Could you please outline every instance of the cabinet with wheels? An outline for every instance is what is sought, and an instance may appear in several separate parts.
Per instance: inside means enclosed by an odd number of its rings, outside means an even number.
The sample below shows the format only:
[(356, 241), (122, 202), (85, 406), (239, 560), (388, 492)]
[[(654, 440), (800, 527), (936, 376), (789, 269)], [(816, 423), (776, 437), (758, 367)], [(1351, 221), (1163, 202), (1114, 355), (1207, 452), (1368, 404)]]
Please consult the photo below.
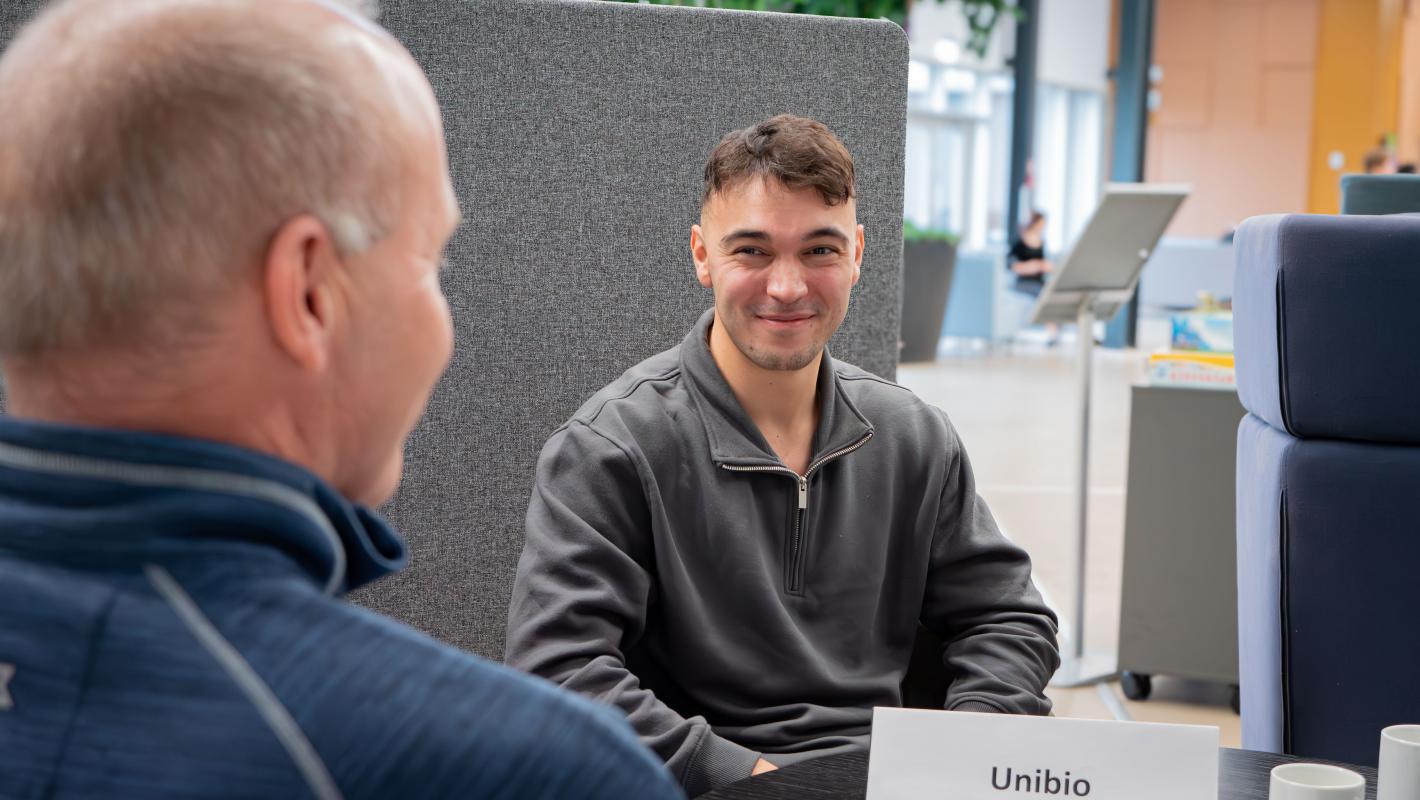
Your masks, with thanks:
[(1234, 391), (1172, 387), (1135, 386), (1132, 391), (1119, 646), (1122, 691), (1130, 700), (1147, 700), (1157, 674), (1205, 680), (1236, 686), (1238, 680), (1235, 506), (1235, 460), (1237, 427), (1245, 413)]

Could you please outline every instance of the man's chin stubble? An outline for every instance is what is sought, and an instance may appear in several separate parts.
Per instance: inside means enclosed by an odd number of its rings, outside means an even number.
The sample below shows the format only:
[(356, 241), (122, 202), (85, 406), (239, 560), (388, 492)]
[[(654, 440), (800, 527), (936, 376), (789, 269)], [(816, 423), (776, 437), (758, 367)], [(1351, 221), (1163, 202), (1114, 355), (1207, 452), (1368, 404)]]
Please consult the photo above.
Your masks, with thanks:
[(775, 371), (794, 371), (802, 369), (810, 365), (823, 349), (819, 347), (806, 351), (783, 355), (771, 352), (765, 352), (753, 349), (742, 351), (751, 362), (763, 369)]
[(727, 326), (726, 331), (731, 341), (744, 357), (759, 368), (771, 371), (795, 371), (810, 365), (825, 348), (827, 342), (819, 342), (809, 345), (805, 350), (786, 354), (775, 350), (763, 350), (741, 340), (735, 328)]

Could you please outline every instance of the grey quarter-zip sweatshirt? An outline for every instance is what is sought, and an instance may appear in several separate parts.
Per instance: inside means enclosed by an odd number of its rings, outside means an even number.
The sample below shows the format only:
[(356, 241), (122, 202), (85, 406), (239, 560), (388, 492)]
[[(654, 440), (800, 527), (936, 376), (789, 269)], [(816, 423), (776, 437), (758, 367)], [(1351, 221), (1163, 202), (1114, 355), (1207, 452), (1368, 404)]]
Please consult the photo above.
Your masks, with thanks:
[(919, 623), (943, 636), (942, 662), (949, 681), (946, 709), (1045, 715), (1051, 707), (1042, 690), (1059, 663), (1055, 618), (1032, 585), (1029, 556), (1002, 536), (976, 489), (965, 451), (945, 415), (904, 388), (824, 355), (817, 385), (820, 418), (809, 468), (801, 476), (784, 466), (738, 402), (710, 354), (707, 337), (714, 313), (708, 311), (682, 343), (637, 365), (593, 397), (547, 441), (541, 454), (509, 614), (506, 663), (618, 707), (692, 796), (747, 777), (760, 756), (778, 765), (867, 745), (873, 706), (901, 706), (901, 686)]

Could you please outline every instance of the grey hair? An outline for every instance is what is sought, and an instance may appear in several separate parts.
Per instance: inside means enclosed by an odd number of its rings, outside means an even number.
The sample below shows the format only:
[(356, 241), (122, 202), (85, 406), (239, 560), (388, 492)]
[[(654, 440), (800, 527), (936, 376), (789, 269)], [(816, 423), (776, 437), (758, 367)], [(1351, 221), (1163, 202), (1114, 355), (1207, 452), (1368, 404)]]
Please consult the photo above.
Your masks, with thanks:
[(344, 6), (359, 14), (371, 20), (375, 20), (379, 18), (380, 12), (380, 5), (379, 0), (333, 0), (331, 1)]
[[(125, 0), (122, 10), (104, 0), (65, 0), (43, 13), (23, 31), (0, 61), (0, 319), (0, 355), (33, 355), (97, 344), (168, 344), (200, 332), (213, 302), (247, 280), (278, 227), (296, 215), (311, 214), (323, 221), (341, 254), (360, 253), (389, 233), (400, 199), (391, 192), (399, 168), (391, 125), (356, 83), (353, 56), (311, 31), (311, 17), (262, 6), (270, 0)], [(371, 12), (373, 4), (356, 0), (317, 0), (328, 5)]]

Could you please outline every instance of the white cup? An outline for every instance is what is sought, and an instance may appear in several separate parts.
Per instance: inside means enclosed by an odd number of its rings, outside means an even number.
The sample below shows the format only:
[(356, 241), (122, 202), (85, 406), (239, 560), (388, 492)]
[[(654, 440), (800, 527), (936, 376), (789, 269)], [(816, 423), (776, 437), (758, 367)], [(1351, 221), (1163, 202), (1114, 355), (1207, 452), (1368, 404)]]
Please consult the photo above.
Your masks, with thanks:
[(1290, 763), (1274, 767), (1271, 772), (1269, 800), (1364, 800), (1366, 783), (1363, 776), (1351, 770), (1329, 765), (1305, 763)]
[(1396, 725), (1384, 729), (1381, 734), (1377, 786), (1377, 800), (1415, 800), (1420, 797), (1420, 725)]

